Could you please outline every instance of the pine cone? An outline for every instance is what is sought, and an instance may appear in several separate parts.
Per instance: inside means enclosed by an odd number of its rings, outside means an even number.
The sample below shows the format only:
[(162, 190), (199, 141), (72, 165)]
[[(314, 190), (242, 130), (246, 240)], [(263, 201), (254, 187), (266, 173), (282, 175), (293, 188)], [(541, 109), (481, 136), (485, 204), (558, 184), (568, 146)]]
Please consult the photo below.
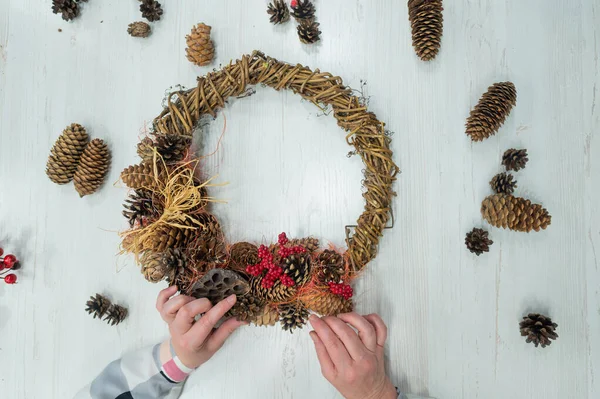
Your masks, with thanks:
[(482, 229), (476, 228), (472, 228), (474, 229), (466, 234), (465, 243), (470, 252), (474, 253), (478, 256), (485, 252), (489, 252), (489, 246), (493, 244), (493, 241), (488, 238), (488, 232)]
[(77, 1), (73, 0), (52, 0), (52, 10), (54, 14), (61, 14), (64, 21), (69, 21), (79, 16), (79, 7)]
[(283, 262), (282, 267), (285, 273), (293, 279), (297, 286), (303, 285), (308, 281), (310, 277), (311, 265), (310, 256), (306, 254), (289, 255)]
[(537, 313), (531, 313), (524, 317), (520, 324), (520, 330), (521, 336), (527, 337), (526, 342), (529, 343), (533, 342), (536, 348), (539, 344), (543, 348), (550, 345), (552, 340), (556, 340), (559, 336), (555, 331), (557, 324), (552, 322), (551, 318)]
[(114, 304), (112, 304), (106, 312), (106, 315), (103, 320), (108, 322), (107, 323), (114, 326), (122, 322), (126, 318), (128, 314), (128, 310), (122, 306)]
[(497, 193), (502, 194), (512, 194), (517, 186), (517, 180), (513, 181), (513, 175), (509, 173), (500, 173), (493, 177), (490, 183), (491, 188)]
[(153, 283), (157, 283), (165, 279), (174, 280), (175, 274), (175, 270), (168, 267), (163, 261), (164, 255), (161, 253), (147, 251), (143, 253), (140, 259), (141, 271), (147, 281)]
[(304, 306), (301, 302), (296, 302), (279, 306), (279, 321), (283, 329), (283, 330), (292, 332), (297, 328), (302, 328), (306, 324), (309, 314), (308, 310)]
[(191, 137), (177, 134), (160, 134), (156, 136), (155, 147), (166, 163), (182, 161), (187, 154), (191, 141)]
[(470, 136), (473, 141), (481, 141), (495, 134), (503, 124), (517, 100), (517, 93), (514, 84), (510, 82), (504, 82), (500, 83), (496, 83), (488, 88), (475, 107), (471, 112), (466, 124), (466, 134)]
[(142, 21), (138, 21), (140, 22), (134, 22), (128, 25), (128, 29), (127, 31), (131, 36), (136, 37), (140, 37), (145, 38), (149, 36), (151, 32), (151, 28), (150, 25)]
[(152, 0), (142, 0), (140, 5), (140, 9), (142, 16), (151, 22), (158, 21), (162, 17), (163, 11), (161, 5), (158, 1)]
[(91, 296), (90, 299), (86, 303), (86, 311), (93, 316), (94, 320), (96, 318), (102, 319), (108, 308), (110, 307), (111, 303), (109, 299), (97, 293), (95, 296)]
[(301, 42), (307, 44), (313, 44), (320, 40), (320, 34), (322, 33), (319, 29), (319, 23), (310, 20), (306, 21), (303, 20), (297, 27), (297, 31)]
[(234, 294), (238, 296), (246, 295), (249, 291), (250, 287), (247, 281), (237, 273), (231, 270), (217, 268), (209, 271), (197, 282), (194, 285), (192, 289), (192, 296), (199, 298), (208, 298), (214, 304)]
[(107, 145), (100, 139), (93, 139), (84, 150), (80, 162), (74, 175), (74, 187), (81, 197), (91, 194), (97, 191), (104, 181), (109, 168), (110, 160), (110, 155)]
[(315, 8), (313, 3), (309, 0), (299, 0), (292, 3), (292, 15), (299, 23), (312, 21), (315, 17)]
[(251, 291), (251, 295), (256, 297), (269, 303), (274, 303), (285, 302), (294, 296), (297, 291), (295, 286), (289, 287), (285, 286), (279, 280), (270, 288), (265, 288), (261, 285), (263, 276), (253, 277), (250, 283)]
[(297, 239), (293, 239), (289, 241), (289, 245), (291, 246), (295, 246), (299, 245), (305, 248), (308, 252), (313, 252), (319, 249), (319, 241), (317, 238), (309, 237), (305, 237), (307, 238)]
[(323, 316), (330, 316), (342, 313), (347, 313), (352, 311), (353, 305), (351, 300), (347, 300), (340, 296), (329, 292), (322, 292), (317, 295), (311, 295), (310, 297), (300, 298), (306, 307), (306, 308)]
[(163, 252), (170, 248), (187, 248), (188, 246), (196, 236), (195, 224), (187, 219), (180, 224), (191, 227), (189, 228), (184, 228), (175, 226), (167, 225), (166, 224), (158, 227), (153, 235), (150, 239), (147, 248), (151, 248), (157, 252)]
[(226, 246), (222, 234), (214, 235), (207, 233), (205, 233), (200, 235), (196, 238), (191, 246), (193, 249), (193, 255), (196, 260), (208, 263), (222, 264), (226, 262), (227, 258)]
[(250, 295), (243, 295), (245, 296), (238, 297), (236, 303), (232, 308), (229, 313), (231, 316), (236, 317), (237, 320), (241, 321), (245, 321), (252, 322), (258, 317), (264, 315), (265, 304), (264, 302)]
[(290, 14), (288, 6), (284, 0), (275, 0), (269, 4), (267, 12), (270, 16), (270, 22), (274, 24), (280, 24), (288, 21)]
[(337, 252), (332, 250), (325, 250), (317, 256), (318, 269), (318, 277), (321, 282), (326, 284), (330, 282), (339, 283), (345, 273), (343, 261), (343, 256)]
[[(126, 186), (133, 189), (143, 189), (152, 190), (158, 188), (160, 180), (155, 178), (154, 167), (153, 163), (143, 162), (141, 164), (131, 165), (124, 169), (121, 173), (121, 179)], [(161, 167), (160, 162), (155, 165), (160, 171)]]
[(413, 46), (417, 55), (424, 61), (428, 61), (434, 59), (437, 55), (440, 49), (443, 30), (442, 0), (408, 0), (409, 19), (412, 29), (412, 38)]
[(63, 132), (56, 141), (51, 150), (46, 169), (46, 173), (50, 180), (57, 184), (65, 184), (72, 180), (85, 148), (89, 139), (85, 129), (79, 124), (74, 123), (65, 128)]
[(154, 200), (154, 195), (150, 191), (141, 189), (135, 191), (129, 195), (129, 198), (125, 200), (125, 204), (123, 204), (124, 209), (122, 212), (123, 216), (128, 219), (131, 228), (141, 226), (145, 226), (156, 219), (162, 214), (162, 210), (159, 206), (158, 200)]
[(551, 224), (551, 216), (546, 209), (541, 206), (523, 198), (502, 194), (496, 194), (487, 197), (482, 203), (481, 213), (485, 220), (492, 225), (496, 227), (508, 228), (515, 231), (528, 232), (532, 230), (538, 231), (545, 228)]
[(277, 308), (272, 306), (266, 305), (262, 310), (262, 314), (256, 316), (252, 323), (258, 326), (272, 326), (276, 324), (279, 319), (279, 314)]
[(502, 163), (505, 167), (507, 171), (511, 170), (518, 171), (521, 169), (525, 168), (526, 164), (528, 161), (528, 157), (527, 150), (525, 149), (518, 150), (514, 149), (509, 149), (503, 154)]
[(258, 252), (258, 248), (254, 245), (250, 243), (246, 242), (239, 242), (230, 247), (230, 257), (232, 268), (239, 270), (244, 271), (248, 265), (253, 265), (259, 263)]
[(187, 47), (186, 50), (187, 59), (196, 65), (203, 66), (210, 64), (214, 57), (214, 45), (211, 39), (210, 40), (211, 27), (204, 24), (205, 23), (200, 23), (192, 28), (192, 30), (190, 34), (186, 36)]

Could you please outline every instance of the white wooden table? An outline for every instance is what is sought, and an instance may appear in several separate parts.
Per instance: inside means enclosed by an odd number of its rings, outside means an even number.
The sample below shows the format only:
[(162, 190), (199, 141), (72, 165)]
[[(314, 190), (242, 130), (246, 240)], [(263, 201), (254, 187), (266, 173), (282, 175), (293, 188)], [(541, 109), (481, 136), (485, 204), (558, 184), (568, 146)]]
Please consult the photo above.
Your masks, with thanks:
[[(127, 191), (116, 182), (122, 168), (136, 161), (135, 145), (160, 108), (165, 89), (176, 84), (191, 85), (210, 69), (195, 67), (185, 59), (185, 36), (196, 22), (211, 24), (217, 49), (216, 67), (257, 48), (279, 59), (332, 72), (357, 89), (364, 79), (371, 109), (394, 133), (392, 145), (396, 161), (403, 171), (397, 183), (396, 228), (385, 233), (378, 256), (356, 286), (359, 312), (379, 312), (389, 325), (389, 371), (395, 383), (407, 391), (442, 398), (596, 398), (600, 396), (600, 276), (597, 254), (600, 250), (600, 64), (600, 0), (458, 0), (445, 2), (443, 46), (435, 62), (423, 63), (413, 54), (405, 1), (384, 0), (318, 0), (316, 8), (324, 38), (318, 46), (306, 47), (297, 40), (294, 21), (277, 28), (268, 23), (265, 0), (198, 0), (164, 1), (165, 14), (147, 40), (128, 37), (127, 24), (140, 18), (136, 0), (90, 0), (80, 18), (69, 24), (50, 12), (50, 0), (0, 0), (0, 243), (23, 259), (18, 286), (0, 285), (0, 397), (14, 399), (69, 398), (121, 353), (160, 341), (167, 332), (153, 306), (159, 288), (144, 281), (130, 256), (118, 257), (119, 231), (126, 227), (120, 208)], [(255, 96), (233, 102), (205, 128), (204, 153), (212, 152), (227, 120), (222, 145), (206, 165), (206, 173), (230, 185), (212, 190), (214, 195), (230, 202), (214, 207), (231, 240), (269, 241), (283, 230), (294, 236), (312, 234), (341, 247), (344, 242), (344, 225), (354, 222), (362, 208), (360, 185), (362, 164), (357, 157), (348, 159), (344, 135), (333, 119), (293, 94), (260, 88)], [(221, 352), (190, 379), (184, 398), (332, 398), (338, 396), (322, 377), (306, 329), (292, 335), (275, 328), (246, 328), (235, 335)], [(43, 174), (49, 149), (61, 131), (70, 122), (85, 124), (92, 136), (107, 139), (114, 155), (108, 184), (96, 195), (80, 199), (71, 185), (55, 186)], [(548, 231), (529, 235), (491, 229), (479, 216), (480, 201), (490, 192), (488, 180), (501, 170), (500, 155), (509, 147), (528, 148), (531, 162), (517, 176), (519, 194), (542, 203), (554, 215)], [(518, 103), (499, 134), (482, 143), (472, 144), (463, 131), (468, 112), (491, 83), (511, 79), (518, 89)], [(558, 324), (559, 340), (544, 350), (528, 345), (519, 335), (518, 320), (529, 311), (547, 312)], [(128, 320), (114, 329), (92, 318), (82, 310), (89, 295), (101, 292), (130, 307)], [(486, 226), (495, 242), (490, 253), (477, 258), (464, 248), (464, 234), (474, 226)]]

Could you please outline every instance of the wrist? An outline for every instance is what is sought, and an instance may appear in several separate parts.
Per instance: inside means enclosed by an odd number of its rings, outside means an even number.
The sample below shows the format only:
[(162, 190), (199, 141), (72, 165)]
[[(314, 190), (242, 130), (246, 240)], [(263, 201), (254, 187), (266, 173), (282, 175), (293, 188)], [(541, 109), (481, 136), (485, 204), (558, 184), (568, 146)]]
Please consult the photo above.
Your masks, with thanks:
[(398, 392), (396, 388), (391, 382), (388, 378), (384, 387), (384, 388), (380, 397), (382, 399), (397, 399), (398, 397)]
[(161, 372), (170, 382), (177, 383), (184, 381), (194, 369), (187, 366), (182, 361), (176, 354), (171, 346), (170, 339), (161, 344), (159, 355), (160, 355), (161, 367)]

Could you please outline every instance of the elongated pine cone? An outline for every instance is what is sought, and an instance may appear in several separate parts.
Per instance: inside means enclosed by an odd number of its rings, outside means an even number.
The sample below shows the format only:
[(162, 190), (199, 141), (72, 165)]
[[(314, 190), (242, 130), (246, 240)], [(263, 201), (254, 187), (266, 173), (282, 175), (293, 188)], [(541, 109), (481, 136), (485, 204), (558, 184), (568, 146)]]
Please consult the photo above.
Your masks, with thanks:
[(104, 321), (113, 326), (118, 324), (122, 322), (127, 317), (128, 313), (128, 309), (122, 306), (116, 304), (112, 304), (108, 309), (104, 318)]
[(518, 171), (521, 169), (525, 168), (528, 158), (527, 150), (525, 149), (518, 150), (514, 149), (509, 149), (503, 154), (502, 163), (505, 167), (507, 171), (511, 170)]
[(164, 254), (160, 253), (147, 251), (140, 256), (141, 272), (146, 280), (152, 283), (157, 283), (167, 278), (170, 280), (174, 280), (175, 271), (167, 266), (163, 261)]
[(552, 340), (556, 340), (559, 336), (555, 331), (558, 325), (552, 322), (551, 318), (537, 313), (531, 313), (526, 316), (525, 315), (520, 323), (520, 330), (521, 336), (527, 337), (526, 342), (529, 343), (533, 343), (537, 348), (539, 344), (543, 348), (550, 345)]
[(517, 186), (517, 181), (513, 179), (513, 175), (509, 173), (500, 173), (493, 177), (490, 183), (491, 188), (497, 193), (502, 194), (512, 194)]
[(246, 242), (238, 242), (233, 245), (230, 249), (230, 257), (231, 265), (233, 269), (240, 270), (244, 271), (248, 265), (253, 265), (259, 263), (258, 250), (256, 245)]
[(54, 14), (61, 14), (63, 20), (69, 21), (79, 16), (79, 6), (77, 0), (52, 0), (52, 10)]
[(315, 16), (315, 8), (313, 3), (309, 0), (297, 0), (296, 2), (292, 2), (291, 9), (292, 7), (292, 16), (296, 19), (298, 23), (307, 22), (314, 20)]
[(515, 231), (526, 232), (533, 230), (538, 231), (545, 228), (551, 224), (551, 216), (545, 208), (538, 204), (533, 204), (528, 200), (510, 195), (500, 194), (496, 194), (487, 197), (482, 203), (481, 213), (485, 220), (492, 225), (496, 227), (508, 228)]
[(477, 228), (473, 228), (473, 231), (466, 233), (465, 244), (471, 253), (474, 253), (478, 256), (485, 252), (489, 252), (489, 248), (494, 242), (488, 238), (488, 232), (482, 229)]
[(85, 148), (88, 143), (89, 137), (84, 127), (78, 124), (74, 123), (65, 128), (53, 146), (47, 162), (46, 173), (50, 180), (57, 184), (66, 184), (72, 180)]
[(290, 299), (296, 294), (297, 290), (295, 286), (288, 287), (282, 284), (280, 280), (276, 281), (274, 285), (270, 288), (266, 288), (262, 286), (262, 276), (252, 278), (250, 283), (251, 291), (251, 295), (255, 296), (260, 299), (268, 303), (273, 303), (284, 302)]
[(146, 18), (149, 22), (159, 21), (163, 13), (162, 6), (158, 1), (154, 0), (141, 0), (140, 9), (141, 14), (142, 12), (142, 17)]
[(252, 323), (258, 326), (273, 326), (278, 322), (279, 318), (279, 314), (277, 308), (269, 305), (265, 305), (261, 312), (252, 320)]
[(297, 31), (300, 41), (305, 44), (313, 44), (320, 40), (320, 36), (322, 32), (319, 29), (319, 23), (312, 20), (305, 21), (303, 20), (297, 27)]
[(140, 37), (145, 38), (149, 36), (151, 32), (151, 28), (150, 25), (142, 21), (137, 21), (139, 22), (134, 22), (128, 25), (128, 33), (133, 37)]
[(283, 0), (273, 0), (268, 6), (267, 12), (270, 16), (270, 22), (274, 24), (280, 24), (288, 21), (290, 16), (289, 9), (286, 2)]
[(301, 298), (301, 301), (305, 304), (306, 308), (323, 316), (330, 316), (342, 313), (347, 313), (352, 311), (353, 307), (352, 301), (344, 299), (342, 296), (334, 294), (330, 292), (320, 292), (319, 294)]
[[(133, 189), (142, 189), (151, 190), (157, 188), (160, 184), (160, 179), (155, 178), (154, 167), (153, 163), (145, 162), (140, 163), (142, 164), (130, 165), (121, 172), (121, 179), (126, 186)], [(157, 161), (157, 169), (161, 169), (160, 165)]]
[(82, 155), (78, 166), (74, 176), (74, 187), (81, 197), (91, 194), (97, 191), (104, 181), (110, 165), (110, 156), (108, 146), (100, 139), (93, 139), (85, 149)]
[(439, 52), (443, 33), (443, 13), (442, 0), (408, 0), (409, 19), (412, 27), (412, 38), (413, 46), (417, 55), (424, 61), (428, 61), (434, 59)]
[(86, 303), (86, 309), (85, 309), (88, 314), (92, 315), (94, 319), (97, 318), (102, 319), (102, 318), (108, 309), (110, 307), (111, 303), (109, 299), (97, 293), (95, 296), (91, 296), (90, 299)]
[(279, 321), (281, 325), (283, 330), (292, 332), (297, 328), (302, 328), (306, 323), (309, 316), (309, 312), (301, 302), (297, 302), (293, 303), (280, 305), (278, 308), (279, 312)]
[(186, 36), (187, 47), (186, 50), (187, 59), (196, 65), (203, 66), (210, 64), (214, 57), (214, 44), (210, 38), (211, 27), (202, 23), (200, 23), (193, 27), (191, 33)]
[(481, 141), (495, 134), (503, 124), (513, 108), (516, 104), (517, 98), (517, 93), (514, 84), (510, 82), (494, 83), (481, 98), (478, 103), (470, 113), (466, 123), (466, 134), (470, 137), (472, 141)]

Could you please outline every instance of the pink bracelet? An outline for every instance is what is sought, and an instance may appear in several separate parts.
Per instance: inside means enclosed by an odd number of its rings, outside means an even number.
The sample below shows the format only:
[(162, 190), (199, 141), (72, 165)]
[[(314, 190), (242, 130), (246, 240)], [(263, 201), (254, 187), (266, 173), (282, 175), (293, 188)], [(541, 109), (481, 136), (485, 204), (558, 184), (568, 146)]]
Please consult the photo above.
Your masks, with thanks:
[(183, 364), (179, 358), (176, 356), (170, 360), (162, 365), (161, 371), (165, 376), (168, 379), (172, 382), (177, 383), (184, 381), (189, 375), (193, 370)]

